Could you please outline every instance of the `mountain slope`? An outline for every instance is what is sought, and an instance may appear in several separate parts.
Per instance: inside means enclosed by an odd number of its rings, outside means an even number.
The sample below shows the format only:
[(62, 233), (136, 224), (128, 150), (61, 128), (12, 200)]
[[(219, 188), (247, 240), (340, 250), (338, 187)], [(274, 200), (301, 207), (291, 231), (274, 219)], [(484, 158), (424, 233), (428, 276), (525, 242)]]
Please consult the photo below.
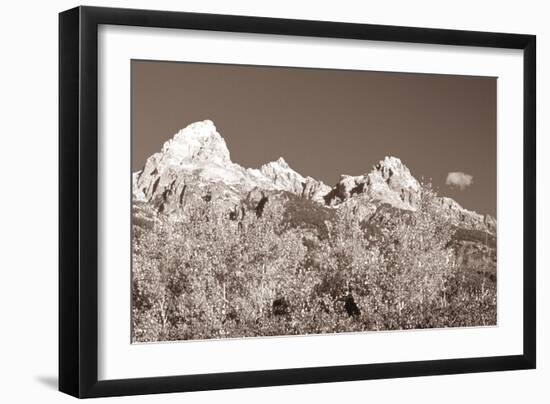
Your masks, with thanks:
[[(421, 186), (406, 166), (397, 157), (386, 157), (374, 166), (370, 172), (358, 176), (344, 175), (332, 188), (312, 177), (305, 177), (291, 168), (283, 158), (262, 165), (259, 169), (245, 168), (231, 161), (230, 154), (225, 141), (211, 120), (206, 120), (193, 123), (182, 129), (164, 144), (160, 152), (154, 154), (147, 159), (143, 169), (133, 174), (133, 196), (135, 201), (145, 202), (153, 206), (158, 212), (175, 217), (183, 215), (188, 202), (198, 200), (212, 201), (216, 206), (229, 212), (236, 212), (252, 192), (263, 197), (254, 199), (257, 203), (278, 199), (271, 197), (277, 193), (286, 192), (315, 204), (319, 204), (334, 209), (353, 206), (360, 220), (368, 219), (383, 203), (398, 210), (413, 211), (417, 209), (420, 199)], [(439, 197), (439, 212), (459, 228), (496, 234), (496, 220), (488, 215), (483, 215), (464, 209), (454, 199)]]
[(428, 187), (418, 182), (407, 167), (397, 157), (386, 157), (361, 176), (345, 175), (332, 187), (297, 172), (282, 158), (266, 163), (258, 169), (246, 168), (232, 162), (226, 143), (210, 120), (189, 125), (164, 144), (161, 150), (147, 159), (143, 169), (133, 174), (132, 233), (132, 341), (146, 342), (174, 340), (279, 335), (316, 334), (320, 333), (495, 325), (496, 321), (496, 220), (464, 209), (453, 199), (438, 196)]
[[(229, 205), (238, 203), (247, 193), (256, 188), (268, 191), (285, 191), (311, 199), (321, 199), (323, 194), (328, 191), (329, 187), (319, 181), (303, 177), (289, 166), (283, 158), (266, 164), (259, 169), (245, 168), (231, 161), (229, 151), (224, 140), (218, 132), (212, 121), (196, 122), (179, 131), (175, 136), (164, 144), (161, 151), (148, 158), (143, 169), (133, 174), (133, 195), (135, 200), (153, 202), (163, 213), (174, 213), (182, 206), (190, 188), (194, 189), (194, 194), (203, 197), (209, 195), (218, 202), (223, 202)], [(214, 188), (218, 192), (211, 192)]]

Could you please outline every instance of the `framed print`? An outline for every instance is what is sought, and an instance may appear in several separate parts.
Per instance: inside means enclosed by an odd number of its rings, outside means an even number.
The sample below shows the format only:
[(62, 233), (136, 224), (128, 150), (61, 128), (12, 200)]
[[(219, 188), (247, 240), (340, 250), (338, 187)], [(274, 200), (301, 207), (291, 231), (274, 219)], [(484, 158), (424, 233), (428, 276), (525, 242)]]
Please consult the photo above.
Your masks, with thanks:
[(536, 367), (535, 209), (535, 36), (527, 35), (172, 12), (80, 7), (59, 14), (60, 146), (59, 389), (78, 398), (525, 369)]

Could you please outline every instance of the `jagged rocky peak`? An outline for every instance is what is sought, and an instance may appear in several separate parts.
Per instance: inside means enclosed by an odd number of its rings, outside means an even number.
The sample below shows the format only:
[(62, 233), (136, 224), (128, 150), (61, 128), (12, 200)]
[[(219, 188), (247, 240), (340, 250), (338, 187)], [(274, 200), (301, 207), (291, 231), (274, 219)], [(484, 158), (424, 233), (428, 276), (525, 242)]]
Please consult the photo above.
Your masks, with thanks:
[(325, 198), (326, 203), (332, 206), (336, 206), (346, 201), (356, 195), (362, 195), (371, 200), (375, 200), (390, 204), (395, 207), (402, 209), (414, 210), (417, 206), (419, 199), (418, 193), (420, 189), (420, 185), (412, 175), (409, 169), (396, 157), (386, 157), (375, 165), (370, 173), (357, 176), (346, 175), (342, 175), (339, 181)]
[(276, 188), (288, 190), (294, 193), (299, 193), (302, 189), (305, 181), (304, 177), (290, 167), (284, 159), (281, 157), (275, 161), (270, 162), (261, 166), (260, 171), (263, 175), (271, 180)]
[(279, 157), (278, 159), (262, 166), (259, 170), (263, 175), (271, 180), (276, 188), (289, 191), (299, 196), (324, 204), (324, 196), (332, 189), (322, 182), (311, 177), (304, 177), (290, 167), (283, 157)]
[[(205, 120), (191, 124), (176, 133), (173, 138), (165, 142), (160, 152), (154, 154), (147, 159), (143, 169), (133, 174), (132, 181), (133, 196), (136, 201), (146, 202), (160, 213), (177, 216), (181, 214), (191, 202), (207, 198), (223, 209), (229, 210), (242, 204), (252, 190), (271, 196), (284, 191), (314, 202), (336, 208), (351, 208), (361, 217), (366, 217), (382, 204), (388, 204), (398, 209), (415, 210), (420, 202), (420, 185), (403, 162), (395, 157), (387, 157), (375, 164), (370, 172), (357, 176), (343, 175), (333, 188), (311, 177), (304, 177), (290, 167), (283, 157), (263, 165), (259, 169), (245, 168), (231, 161), (227, 145), (211, 120)], [(440, 211), (459, 227), (479, 229), (495, 233), (496, 229), (496, 219), (468, 211), (450, 198), (440, 198)]]
[(370, 182), (372, 183), (371, 189), (375, 195), (378, 191), (383, 198), (386, 191), (386, 186), (398, 196), (400, 202), (398, 204), (402, 203), (402, 207), (415, 209), (419, 202), (419, 197), (420, 185), (410, 171), (408, 167), (404, 165), (400, 159), (395, 157), (390, 156), (383, 159), (376, 165), (369, 175)]
[(399, 158), (391, 156), (387, 156), (377, 164), (376, 164), (371, 174), (378, 173), (382, 178), (393, 190), (398, 191), (404, 188), (413, 191), (419, 191), (419, 183), (412, 175), (408, 167), (404, 165)]
[(399, 158), (392, 156), (386, 156), (381, 160), (373, 167), (376, 169), (387, 173), (391, 175), (391, 171), (396, 172), (406, 172), (410, 175), (410, 170), (405, 166)]
[[(184, 204), (186, 191), (190, 186), (200, 189), (204, 185), (211, 183), (220, 182), (226, 179), (228, 183), (239, 183), (245, 175), (243, 168), (232, 163), (227, 145), (211, 120), (205, 120), (193, 123), (180, 130), (170, 139), (164, 143), (160, 152), (154, 154), (147, 159), (143, 169), (133, 174), (133, 195), (136, 200), (148, 201), (154, 204), (159, 211), (171, 212), (180, 208)], [(193, 180), (194, 177), (202, 177), (204, 181)]]
[(152, 203), (162, 212), (168, 213), (181, 209), (190, 194), (189, 189), (199, 190), (214, 184), (217, 191), (212, 193), (212, 199), (221, 199), (225, 202), (238, 200), (245, 194), (255, 188), (272, 191), (286, 191), (322, 203), (324, 194), (331, 189), (319, 181), (308, 180), (291, 168), (282, 157), (264, 165), (259, 169), (245, 168), (231, 161), (230, 154), (225, 141), (211, 120), (205, 120), (191, 124), (176, 133), (173, 138), (165, 142), (160, 152), (154, 154), (147, 159), (143, 169), (133, 174), (133, 194), (135, 199)]
[(177, 132), (173, 138), (164, 143), (161, 153), (169, 161), (176, 164), (186, 161), (207, 161), (223, 165), (231, 162), (230, 158), (230, 154), (224, 139), (218, 132), (214, 124), (210, 119), (193, 123)]
[(283, 169), (287, 169), (290, 168), (288, 164), (283, 157), (280, 157), (276, 160), (266, 164), (265, 166), (279, 167)]
[(292, 170), (288, 164), (283, 157), (279, 157), (277, 160), (267, 163), (261, 166), (260, 170), (264, 175), (273, 176), (290, 173), (294, 173), (300, 176), (296, 171)]

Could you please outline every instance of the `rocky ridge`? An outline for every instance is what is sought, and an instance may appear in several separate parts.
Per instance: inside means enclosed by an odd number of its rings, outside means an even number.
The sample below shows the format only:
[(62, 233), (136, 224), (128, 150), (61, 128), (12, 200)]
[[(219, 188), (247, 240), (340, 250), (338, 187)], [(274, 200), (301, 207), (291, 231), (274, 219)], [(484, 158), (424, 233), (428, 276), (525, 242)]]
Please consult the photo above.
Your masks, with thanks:
[[(420, 200), (419, 194), (421, 187), (408, 168), (397, 157), (386, 157), (374, 166), (370, 172), (357, 176), (345, 175), (332, 187), (310, 177), (304, 177), (290, 167), (282, 157), (257, 169), (243, 167), (231, 161), (230, 153), (225, 142), (212, 121), (206, 120), (193, 123), (182, 129), (163, 145), (162, 149), (148, 158), (143, 169), (133, 174), (133, 196), (135, 201), (149, 204), (160, 213), (177, 216), (182, 212), (189, 198), (211, 200), (229, 212), (236, 212), (245, 200), (265, 203), (269, 196), (277, 193), (286, 192), (331, 209), (337, 209), (341, 206), (354, 206), (362, 220), (372, 215), (381, 204), (387, 205), (400, 210), (416, 210)], [(449, 198), (440, 197), (441, 212), (458, 227), (496, 234), (496, 222), (494, 218), (464, 209), (455, 201)]]

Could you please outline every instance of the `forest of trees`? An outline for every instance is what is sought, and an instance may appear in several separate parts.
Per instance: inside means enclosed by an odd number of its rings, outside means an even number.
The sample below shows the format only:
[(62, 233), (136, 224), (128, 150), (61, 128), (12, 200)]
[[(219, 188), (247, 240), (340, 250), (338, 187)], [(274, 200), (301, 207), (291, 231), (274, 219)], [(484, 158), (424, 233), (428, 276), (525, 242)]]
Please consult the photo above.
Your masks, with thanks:
[(180, 221), (159, 220), (147, 227), (134, 223), (133, 232), (132, 317), (134, 342), (282, 335), (488, 325), (496, 325), (496, 281), (461, 266), (452, 247), (453, 227), (436, 211), (435, 194), (430, 188), (423, 187), (419, 210), (398, 215), (390, 215), (375, 229), (358, 221), (353, 208), (344, 206), (337, 209), (321, 235), (285, 220), (285, 204), (267, 204), (261, 215), (247, 214), (240, 220), (235, 220), (209, 202), (202, 201), (188, 208), (187, 219)]

